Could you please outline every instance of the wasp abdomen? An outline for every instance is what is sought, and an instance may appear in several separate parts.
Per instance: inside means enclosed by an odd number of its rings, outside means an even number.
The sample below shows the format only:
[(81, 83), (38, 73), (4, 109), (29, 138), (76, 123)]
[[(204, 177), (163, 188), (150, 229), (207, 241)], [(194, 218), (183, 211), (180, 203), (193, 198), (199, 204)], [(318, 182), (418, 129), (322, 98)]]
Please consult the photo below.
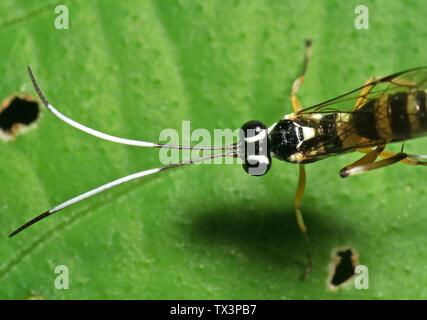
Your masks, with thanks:
[(411, 91), (399, 92), (368, 101), (364, 106), (352, 113), (352, 123), (358, 135), (367, 139), (374, 140), (382, 140), (386, 142), (400, 141), (420, 136), (427, 134), (427, 124), (426, 93), (424, 90), (413, 90)]
[(426, 93), (424, 90), (413, 90), (406, 92), (400, 92), (390, 95), (389, 96), (389, 119), (392, 135), (392, 141), (398, 141), (425, 135), (427, 131)]

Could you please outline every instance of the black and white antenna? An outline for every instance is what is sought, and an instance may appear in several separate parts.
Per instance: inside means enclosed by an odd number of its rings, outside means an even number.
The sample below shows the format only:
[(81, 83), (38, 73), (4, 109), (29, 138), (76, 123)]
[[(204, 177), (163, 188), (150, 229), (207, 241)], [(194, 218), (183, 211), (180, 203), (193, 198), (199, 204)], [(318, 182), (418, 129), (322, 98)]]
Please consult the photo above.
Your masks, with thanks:
[(225, 146), (215, 146), (211, 147), (195, 146), (170, 145), (122, 138), (110, 135), (93, 129), (79, 123), (67, 117), (58, 111), (46, 98), (42, 92), (36, 80), (30, 67), (28, 65), (28, 71), (35, 89), (39, 97), (45, 106), (58, 118), (73, 127), (90, 135), (109, 141), (121, 144), (142, 147), (156, 148), (179, 149), (204, 150), (223, 150), (224, 152), (220, 154), (212, 154), (208, 156), (197, 158), (193, 160), (188, 160), (152, 169), (142, 171), (122, 177), (91, 190), (66, 201), (43, 213), (34, 218), (23, 225), (10, 234), (9, 237), (12, 237), (37, 222), (63, 209), (81, 201), (89, 198), (97, 194), (127, 182), (134, 180), (166, 170), (211, 159), (222, 157), (237, 157), (238, 153), (237, 149), (238, 143)]

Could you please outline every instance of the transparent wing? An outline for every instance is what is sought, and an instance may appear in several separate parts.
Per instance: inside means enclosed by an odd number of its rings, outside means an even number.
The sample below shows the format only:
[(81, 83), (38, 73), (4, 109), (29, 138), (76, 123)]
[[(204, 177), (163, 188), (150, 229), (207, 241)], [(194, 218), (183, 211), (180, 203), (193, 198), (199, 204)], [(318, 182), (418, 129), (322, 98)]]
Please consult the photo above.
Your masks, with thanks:
[(368, 102), (394, 93), (411, 90), (411, 89), (420, 90), (427, 89), (427, 67), (421, 67), (396, 73), (385, 77), (379, 78), (368, 84), (337, 97), (323, 102), (297, 112), (295, 116), (300, 119), (312, 119), (313, 114), (322, 113), (323, 128), (331, 128), (340, 127), (340, 132), (336, 134), (332, 133), (326, 141), (322, 141), (325, 147), (323, 151), (318, 149), (313, 158), (325, 155), (327, 156), (353, 150), (357, 148), (372, 147), (386, 143), (388, 142), (380, 139), (375, 140), (365, 139), (361, 139), (353, 144), (348, 144), (348, 147), (343, 147), (336, 143), (337, 139), (343, 141), (347, 139), (358, 135), (360, 129), (348, 122), (346, 115), (355, 112), (366, 114), (366, 118), (375, 118), (387, 116), (387, 113), (376, 113), (372, 115), (368, 114), (376, 111), (372, 108), (361, 108)]
[[(333, 155), (340, 154), (362, 148), (372, 147), (388, 143), (386, 141), (380, 138), (374, 140), (365, 138), (360, 139), (359, 133), (359, 129), (354, 126), (346, 120), (340, 118), (341, 114), (331, 112), (322, 118), (322, 124), (323, 128), (334, 128), (338, 127), (340, 128), (339, 132), (334, 133), (329, 136), (325, 136), (321, 141), (323, 147), (319, 149), (317, 147), (311, 157), (309, 154), (304, 155), (309, 158), (314, 158)], [(355, 142), (342, 144), (343, 141), (351, 140), (355, 137), (357, 137)]]
[(344, 112), (351, 112), (359, 108), (367, 102), (373, 99), (377, 99), (383, 95), (387, 95), (402, 91), (406, 91), (412, 88), (427, 89), (427, 67), (420, 67), (418, 68), (410, 69), (377, 79), (368, 84), (339, 96), (316, 105), (309, 107), (297, 112), (297, 114), (325, 113)]

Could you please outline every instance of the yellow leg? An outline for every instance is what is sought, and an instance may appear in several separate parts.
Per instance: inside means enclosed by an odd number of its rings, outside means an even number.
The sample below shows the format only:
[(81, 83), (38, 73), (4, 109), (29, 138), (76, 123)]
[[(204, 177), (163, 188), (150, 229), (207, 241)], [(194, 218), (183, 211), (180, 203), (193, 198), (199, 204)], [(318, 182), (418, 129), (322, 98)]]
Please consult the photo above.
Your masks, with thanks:
[(367, 163), (352, 167), (348, 169), (346, 168), (348, 167), (343, 168), (340, 172), (341, 177), (346, 177), (355, 175), (363, 173), (372, 170), (385, 167), (391, 165), (400, 161), (404, 159), (408, 156), (406, 153), (400, 152), (398, 154), (397, 152), (394, 156), (379, 161)]
[(300, 207), (302, 197), (305, 189), (306, 179), (306, 175), (304, 165), (300, 163), (299, 168), (299, 180), (297, 189), (295, 197), (294, 204), (296, 212), (296, 217), (298, 226), (304, 238), (306, 248), (307, 256), (307, 266), (303, 276), (307, 277), (312, 269), (312, 262), (311, 258), (309, 242), (308, 238), (307, 229), (305, 225)]
[[(409, 165), (427, 165), (425, 161), (422, 161), (418, 158), (421, 156), (413, 155), (408, 155), (408, 157), (400, 161), (401, 163)], [(389, 150), (384, 150), (377, 156), (383, 158), (388, 158), (392, 157), (397, 154), (395, 153), (397, 152), (387, 151)], [(366, 154), (372, 151), (370, 148), (361, 148), (363, 149), (358, 149), (359, 152), (366, 153)]]
[[(356, 110), (360, 108), (368, 101), (367, 97), (370, 92), (375, 85), (376, 85), (376, 81), (382, 77), (371, 77), (365, 82), (362, 90), (355, 104), (354, 110)], [(394, 83), (394, 84), (406, 87), (415, 87), (418, 85), (412, 81), (404, 79), (394, 79), (389, 83)]]
[(362, 166), (374, 162), (384, 149), (386, 145), (380, 145), (382, 146), (378, 146), (376, 149), (368, 151), (362, 158), (351, 164), (343, 168), (340, 172), (340, 176), (344, 178), (348, 176), (352, 172), (354, 168)]
[(292, 87), (291, 100), (294, 112), (298, 112), (298, 111), (302, 110), (302, 106), (297, 97), (297, 93), (304, 80), (304, 76), (308, 67), (308, 65), (311, 55), (311, 40), (306, 40), (306, 47), (304, 64), (303, 69), (300, 75), (293, 83)]
[(410, 80), (398, 78), (399, 79), (394, 79), (389, 82), (400, 86), (412, 88), (417, 88), (418, 86), (416, 82)]
[[(379, 80), (379, 77), (371, 77), (364, 83), (364, 87), (361, 92), (355, 104), (354, 110), (356, 110), (363, 106), (368, 100), (366, 97), (372, 89), (373, 87), (373, 84), (378, 78)], [(372, 84), (372, 85), (370, 85), (368, 84)]]
[[(304, 238), (306, 248), (307, 256), (307, 267), (304, 273), (306, 278), (312, 270), (312, 263), (308, 238), (307, 229), (304, 223), (302, 213), (300, 206), (304, 191), (306, 182), (306, 177), (304, 165), (300, 164), (299, 167), (299, 180), (294, 202), (295, 209), (296, 213), (296, 217), (298, 226)], [(306, 72), (310, 58), (311, 54), (311, 41), (307, 39), (306, 44), (305, 59), (303, 69), (299, 77), (293, 82), (292, 89), (291, 100), (294, 112), (302, 111), (302, 106), (297, 97), (297, 93), (304, 80), (304, 76)]]
[[(370, 92), (375, 85), (377, 80), (381, 78), (382, 77), (371, 77), (365, 82), (362, 90), (355, 104), (354, 110), (356, 110), (360, 108), (368, 101), (367, 97)], [(394, 79), (389, 83), (394, 83), (394, 84), (406, 87), (416, 87), (417, 84), (412, 81), (404, 79)]]
[[(350, 165), (343, 168), (340, 172), (341, 177), (346, 177), (354, 175), (359, 174), (372, 170), (384, 167), (399, 162), (412, 165), (420, 165), (427, 166), (427, 161), (421, 161), (423, 160), (427, 160), (427, 156), (423, 155), (408, 154), (403, 152), (403, 144), (401, 152), (384, 151), (385, 145), (380, 145), (375, 150), (371, 150), (368, 148), (359, 149), (360, 152), (367, 153), (362, 158)], [(385, 159), (379, 161), (375, 161), (377, 157), (381, 157)]]

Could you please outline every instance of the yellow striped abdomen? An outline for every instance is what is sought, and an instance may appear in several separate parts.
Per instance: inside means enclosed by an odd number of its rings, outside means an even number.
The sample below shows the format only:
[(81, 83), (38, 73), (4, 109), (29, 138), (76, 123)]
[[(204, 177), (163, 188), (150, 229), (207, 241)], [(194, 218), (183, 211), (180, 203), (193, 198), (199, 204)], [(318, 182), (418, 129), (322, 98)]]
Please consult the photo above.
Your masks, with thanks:
[(352, 124), (356, 130), (357, 134), (367, 139), (374, 140), (382, 140), (386, 142), (390, 142), (401, 141), (425, 135), (427, 134), (426, 90), (412, 90), (410, 91), (402, 92), (386, 95), (374, 100), (369, 101), (362, 107), (354, 112), (352, 118)]

